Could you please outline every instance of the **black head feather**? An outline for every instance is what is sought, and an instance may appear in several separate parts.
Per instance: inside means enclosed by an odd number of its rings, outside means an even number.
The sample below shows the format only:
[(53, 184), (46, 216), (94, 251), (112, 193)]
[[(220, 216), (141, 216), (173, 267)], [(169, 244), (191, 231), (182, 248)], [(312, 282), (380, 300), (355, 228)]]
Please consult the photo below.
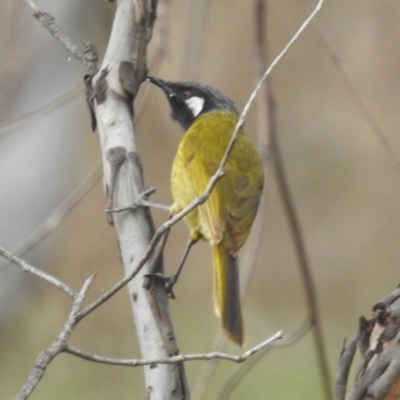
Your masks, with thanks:
[(218, 90), (210, 86), (201, 83), (188, 81), (186, 82), (173, 82), (154, 77), (147, 77), (148, 80), (162, 89), (166, 95), (172, 111), (171, 116), (174, 120), (178, 121), (185, 131), (190, 126), (197, 117), (214, 110), (224, 110), (237, 112), (234, 102)]

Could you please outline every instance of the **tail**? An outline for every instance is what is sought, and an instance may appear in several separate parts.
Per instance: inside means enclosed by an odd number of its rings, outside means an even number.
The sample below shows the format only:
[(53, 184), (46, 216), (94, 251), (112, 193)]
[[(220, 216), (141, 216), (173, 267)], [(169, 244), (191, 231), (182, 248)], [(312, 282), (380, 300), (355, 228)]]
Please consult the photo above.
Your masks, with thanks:
[(214, 283), (214, 306), (215, 312), (221, 321), (223, 329), (227, 335), (233, 342), (242, 346), (244, 341), (244, 333), (240, 301), (239, 278), (237, 259), (230, 255), (223, 240), (218, 244), (213, 244)]

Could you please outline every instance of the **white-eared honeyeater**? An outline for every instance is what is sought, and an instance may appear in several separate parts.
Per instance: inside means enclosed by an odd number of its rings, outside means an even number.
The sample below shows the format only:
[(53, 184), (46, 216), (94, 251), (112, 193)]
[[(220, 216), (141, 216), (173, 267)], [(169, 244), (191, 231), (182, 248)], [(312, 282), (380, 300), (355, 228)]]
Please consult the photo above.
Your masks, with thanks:
[[(255, 148), (241, 128), (232, 151), (224, 168), (224, 175), (217, 183), (207, 201), (191, 212), (184, 219), (189, 228), (192, 242), (202, 239), (210, 243), (213, 252), (214, 284), (214, 308), (221, 321), (223, 329), (231, 340), (239, 345), (243, 344), (244, 334), (240, 301), (239, 276), (237, 261), (238, 252), (247, 239), (257, 211), (263, 187), (263, 167)], [(172, 111), (171, 115), (173, 119), (179, 122), (185, 132), (182, 138), (172, 166), (171, 186), (174, 202), (171, 208), (171, 214), (179, 212), (204, 192), (211, 176), (215, 173), (224, 155), (237, 123), (239, 116), (233, 101), (213, 87), (198, 82), (173, 82), (149, 76), (148, 80), (162, 89), (166, 95)]]

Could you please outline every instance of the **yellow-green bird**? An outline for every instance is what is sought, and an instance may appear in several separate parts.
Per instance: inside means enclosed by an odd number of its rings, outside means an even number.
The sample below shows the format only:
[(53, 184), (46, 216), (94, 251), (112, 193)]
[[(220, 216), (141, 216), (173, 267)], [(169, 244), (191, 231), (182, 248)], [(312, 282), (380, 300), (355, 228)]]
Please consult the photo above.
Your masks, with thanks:
[[(214, 308), (228, 337), (235, 343), (242, 345), (244, 340), (244, 333), (240, 301), (239, 278), (237, 257), (240, 249), (247, 239), (258, 208), (263, 187), (263, 168), (256, 149), (241, 129), (224, 169), (224, 175), (217, 183), (206, 202), (191, 212), (184, 219), (190, 230), (190, 238), (189, 246), (200, 239), (207, 241), (212, 246), (214, 275)], [(181, 125), (185, 132), (183, 136), (173, 163), (171, 178), (171, 186), (174, 202), (170, 209), (172, 214), (179, 212), (204, 192), (211, 176), (215, 174), (225, 153), (239, 117), (233, 101), (213, 87), (197, 82), (172, 82), (154, 77), (148, 77), (149, 81), (161, 88), (167, 96), (172, 112), (171, 117)]]

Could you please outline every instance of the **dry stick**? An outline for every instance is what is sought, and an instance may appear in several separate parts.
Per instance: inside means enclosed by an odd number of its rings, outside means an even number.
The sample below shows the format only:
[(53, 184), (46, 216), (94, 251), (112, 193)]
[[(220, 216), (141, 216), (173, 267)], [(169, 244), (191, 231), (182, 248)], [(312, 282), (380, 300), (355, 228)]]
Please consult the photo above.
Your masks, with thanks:
[[(13, 250), (13, 254), (16, 254), (20, 256), (24, 255), (46, 238), (49, 234), (55, 230), (64, 219), (83, 199), (94, 187), (101, 177), (100, 163), (97, 163), (88, 175), (79, 185), (59, 206), (43, 223), (32, 232), (26, 240), (15, 249)], [(8, 263), (0, 267), (0, 272), (11, 264)]]
[(51, 35), (55, 37), (66, 49), (73, 56), (85, 66), (89, 74), (97, 73), (98, 69), (97, 64), (98, 59), (94, 48), (90, 43), (85, 44), (83, 50), (79, 49), (66, 34), (65, 35), (55, 23), (55, 19), (51, 15), (40, 10), (33, 0), (26, 0), (33, 12), (32, 13), (35, 18), (41, 23), (43, 27), (49, 31)]
[(0, 124), (0, 135), (4, 134), (11, 130), (16, 128), (23, 124), (27, 123), (39, 117), (40, 117), (64, 104), (78, 95), (83, 92), (84, 87), (83, 83), (77, 83), (71, 88), (57, 96), (56, 98), (49, 101), (39, 107), (16, 118), (6, 121), (5, 121)]
[(222, 399), (227, 400), (233, 391), (238, 385), (240, 382), (257, 363), (264, 358), (266, 354), (273, 349), (277, 347), (282, 347), (289, 346), (301, 339), (309, 330), (311, 326), (311, 322), (307, 320), (300, 325), (295, 331), (288, 335), (283, 336), (283, 339), (274, 343), (270, 346), (257, 353), (257, 354), (237, 369), (235, 371), (229, 378), (225, 383), (218, 395), (218, 399)]
[(44, 351), (38, 356), (34, 367), (27, 381), (13, 400), (26, 400), (32, 393), (43, 376), (48, 365), (56, 356), (65, 350), (68, 340), (71, 335), (74, 328), (77, 323), (77, 317), (87, 293), (94, 279), (95, 275), (93, 275), (86, 280), (80, 292), (74, 295), (74, 302), (70, 313), (58, 338)]
[(0, 255), (7, 259), (11, 262), (21, 267), (24, 272), (28, 272), (41, 278), (52, 284), (59, 289), (63, 291), (68, 295), (72, 297), (76, 296), (76, 292), (71, 288), (63, 282), (59, 280), (51, 275), (46, 273), (39, 269), (35, 268), (16, 256), (0, 246)]
[(87, 353), (77, 349), (67, 346), (64, 351), (68, 353), (84, 359), (90, 361), (107, 364), (136, 367), (137, 366), (150, 365), (155, 366), (158, 364), (169, 364), (190, 361), (221, 359), (241, 363), (247, 360), (250, 356), (268, 348), (277, 341), (282, 338), (282, 331), (280, 331), (269, 338), (248, 350), (241, 355), (237, 356), (226, 353), (215, 351), (209, 353), (199, 354), (187, 354), (160, 359), (149, 360), (133, 359), (129, 359), (109, 358)]
[(354, 82), (349, 71), (346, 66), (332, 49), (332, 46), (324, 29), (320, 22), (316, 18), (313, 22), (318, 35), (319, 35), (325, 48), (333, 63), (336, 67), (345, 85), (367, 121), (377, 135), (383, 145), (389, 152), (397, 164), (400, 165), (400, 161), (399, 157), (394, 150), (388, 139), (371, 112)]

